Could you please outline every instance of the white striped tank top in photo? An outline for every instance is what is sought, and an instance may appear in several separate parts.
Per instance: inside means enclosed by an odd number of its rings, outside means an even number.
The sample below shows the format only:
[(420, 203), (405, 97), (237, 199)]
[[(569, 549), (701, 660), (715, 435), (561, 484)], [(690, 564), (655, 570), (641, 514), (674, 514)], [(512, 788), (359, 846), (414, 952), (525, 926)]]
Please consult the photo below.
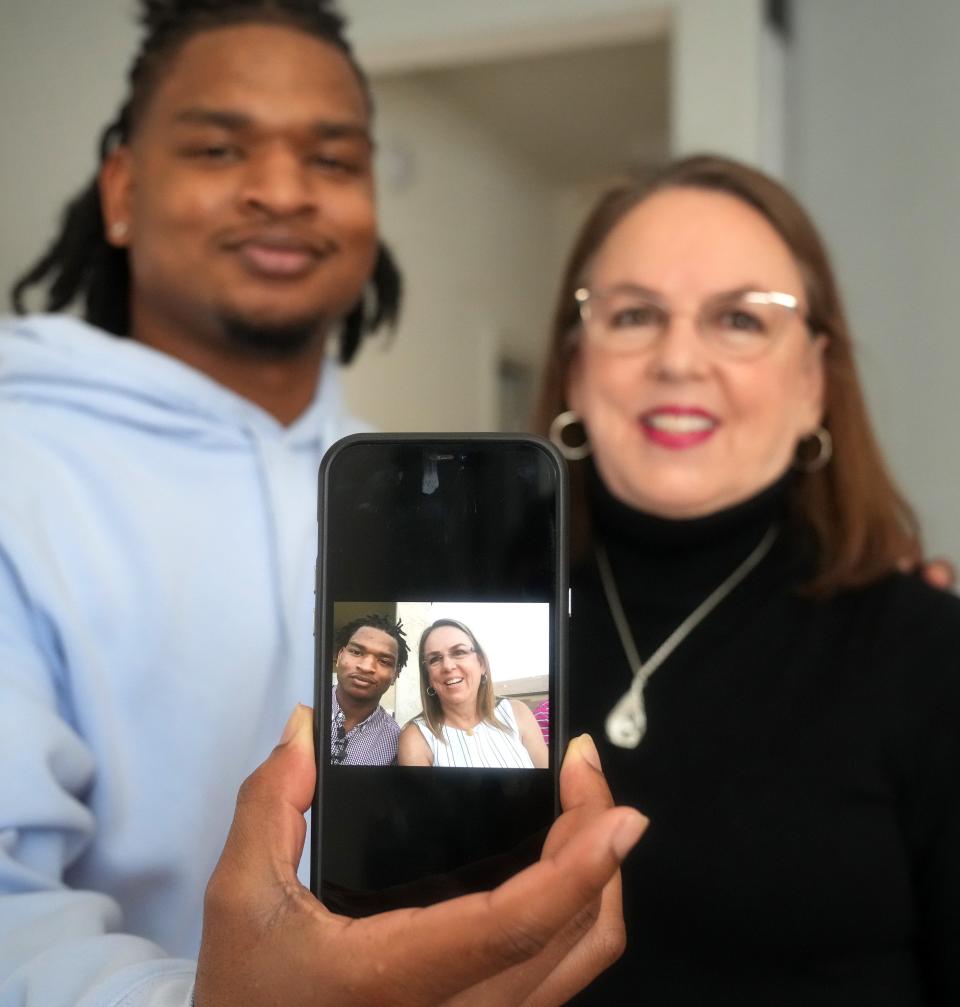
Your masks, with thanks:
[(444, 725), (442, 729), (443, 741), (439, 740), (432, 732), (422, 717), (417, 717), (414, 721), (432, 751), (433, 766), (442, 767), (522, 768), (534, 768), (531, 758), (521, 741), (514, 711), (509, 699), (499, 699), (493, 715), (510, 730), (502, 731), (485, 722), (479, 723), (470, 734), (466, 731)]

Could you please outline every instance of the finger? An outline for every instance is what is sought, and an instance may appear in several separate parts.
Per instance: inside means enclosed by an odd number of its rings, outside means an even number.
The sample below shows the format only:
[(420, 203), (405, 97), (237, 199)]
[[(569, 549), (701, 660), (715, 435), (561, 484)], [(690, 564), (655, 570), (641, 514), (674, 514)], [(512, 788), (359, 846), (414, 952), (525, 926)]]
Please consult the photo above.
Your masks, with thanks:
[(580, 828), (584, 820), (613, 805), (613, 800), (601, 768), (600, 759), (590, 735), (584, 734), (570, 740), (560, 774), (560, 798), (564, 813), (553, 826), (544, 845), (545, 855), (555, 853), (573, 832)]
[[(564, 1002), (581, 988), (601, 969), (612, 963), (622, 954), (624, 939), (620, 877), (618, 872), (604, 887), (601, 898), (579, 912), (551, 941), (547, 949), (533, 961), (514, 968), (509, 979), (511, 1000), (518, 1003), (533, 994), (530, 1003), (551, 1003)], [(590, 735), (584, 734), (570, 741), (561, 772), (561, 801), (565, 811), (551, 830), (544, 847), (544, 856), (556, 855), (585, 823), (614, 803), (602, 772), (599, 754)], [(484, 1002), (485, 992), (475, 1002)]]
[[(619, 957), (624, 945), (620, 876), (617, 870), (603, 887), (601, 897), (588, 903), (559, 930), (543, 953), (534, 961), (515, 967), (511, 979), (511, 1000), (519, 1003), (532, 994), (531, 1003), (564, 1003), (587, 983), (592, 977)], [(570, 741), (561, 772), (561, 801), (565, 812), (551, 830), (544, 847), (544, 857), (559, 857), (566, 844), (584, 828), (584, 823), (595, 818), (614, 804), (602, 770), (599, 755), (590, 735), (584, 734)], [(641, 835), (648, 823), (641, 815)]]
[(956, 571), (950, 562), (941, 558), (936, 558), (923, 565), (922, 570), (923, 578), (932, 586), (942, 589), (948, 589), (954, 586), (956, 579)]
[[(647, 819), (634, 809), (621, 807), (604, 810), (569, 840), (564, 847), (506, 882), (487, 896), (495, 915), (522, 924), (529, 934), (528, 943), (541, 947), (579, 911), (600, 895), (604, 887), (615, 875), (623, 859), (639, 839), (648, 824)], [(515, 933), (507, 936), (512, 941)]]
[(626, 945), (621, 906), (620, 878), (618, 873), (605, 887), (596, 912), (582, 912), (552, 939), (543, 952), (474, 987), (452, 1003), (460, 1007), (496, 1002), (522, 1004), (526, 1007), (543, 1007), (567, 1002), (622, 955)]
[(560, 774), (560, 794), (562, 808), (567, 811), (583, 806), (598, 808), (612, 807), (614, 802), (602, 771), (599, 755), (590, 734), (583, 734), (570, 741)]
[(625, 947), (620, 877), (618, 871), (605, 886), (599, 900), (594, 900), (569, 921), (548, 943), (542, 952), (478, 984), (451, 1001), (451, 1007), (485, 1006), (490, 1003), (521, 1003), (528, 1007), (564, 1003), (589, 983), (594, 977), (620, 957)]
[(310, 707), (298, 705), (288, 721), (280, 742), (267, 759), (243, 782), (238, 795), (236, 811), (221, 859), (222, 867), (237, 867), (252, 886), (277, 877), (278, 871), (284, 877), (295, 876), (301, 856), (306, 834), (305, 812), (311, 803), (315, 785), (315, 773), (312, 716)]
[[(547, 857), (490, 892), (466, 896), (420, 910), (395, 912), (385, 917), (351, 921), (353, 947), (363, 940), (355, 929), (369, 929), (368, 938), (377, 945), (377, 972), (394, 976), (399, 987), (410, 991), (412, 1003), (419, 996), (440, 1001), (539, 954), (559, 932), (585, 911), (593, 919), (591, 908), (617, 870), (622, 859), (641, 835), (647, 820), (631, 808), (615, 808), (601, 812), (553, 857)], [(472, 936), (464, 947), (464, 933)]]

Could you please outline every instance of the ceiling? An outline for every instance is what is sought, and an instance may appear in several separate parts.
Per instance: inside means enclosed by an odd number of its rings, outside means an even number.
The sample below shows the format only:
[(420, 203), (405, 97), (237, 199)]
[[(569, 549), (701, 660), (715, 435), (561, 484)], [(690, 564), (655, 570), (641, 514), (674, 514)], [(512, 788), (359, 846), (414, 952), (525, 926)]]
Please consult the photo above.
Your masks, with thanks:
[(420, 71), (404, 76), (436, 92), (499, 139), (553, 183), (577, 183), (659, 163), (668, 157), (669, 51), (665, 38), (612, 45)]

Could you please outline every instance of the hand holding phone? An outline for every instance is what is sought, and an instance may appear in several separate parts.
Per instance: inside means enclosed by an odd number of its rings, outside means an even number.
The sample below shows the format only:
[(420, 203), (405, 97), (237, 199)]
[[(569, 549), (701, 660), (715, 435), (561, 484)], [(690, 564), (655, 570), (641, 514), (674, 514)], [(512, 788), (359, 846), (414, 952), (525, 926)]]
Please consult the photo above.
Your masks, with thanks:
[[(318, 786), (313, 818), (312, 887), (328, 907), (355, 917), (400, 906), (424, 905), (464, 893), (489, 889), (538, 857), (545, 833), (559, 810), (558, 772), (563, 743), (565, 633), (568, 602), (565, 543), (566, 484), (564, 464), (550, 444), (536, 437), (484, 435), (354, 435), (335, 444), (326, 455), (320, 470), (317, 627)], [(541, 731), (533, 708), (546, 712), (548, 732)]]
[(619, 863), (641, 834), (646, 820), (632, 809), (614, 808), (590, 740), (577, 738), (571, 745), (561, 775), (563, 814), (551, 829), (542, 861), (490, 893), (466, 896), (421, 911), (403, 910), (352, 921), (329, 912), (298, 882), (296, 872), (304, 843), (306, 811), (314, 789), (315, 769), (311, 712), (302, 706), (294, 713), (281, 744), (242, 786), (232, 829), (207, 891), (195, 993), (195, 1007), (260, 1007), (265, 997), (289, 1007), (316, 1007), (322, 1003), (433, 1004), (458, 996), (458, 1004), (523, 1003), (534, 994), (538, 1005), (562, 1004), (616, 958), (625, 944), (619, 904)]

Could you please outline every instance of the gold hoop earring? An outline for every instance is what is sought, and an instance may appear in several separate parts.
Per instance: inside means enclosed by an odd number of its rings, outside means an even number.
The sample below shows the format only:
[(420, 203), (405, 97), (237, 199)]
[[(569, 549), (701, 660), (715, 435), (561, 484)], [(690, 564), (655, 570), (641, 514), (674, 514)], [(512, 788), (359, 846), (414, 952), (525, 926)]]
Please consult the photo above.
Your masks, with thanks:
[[(579, 414), (574, 410), (566, 410), (557, 415), (552, 422), (549, 429), (549, 438), (567, 460), (572, 461), (580, 460), (589, 456), (592, 451), (583, 422)], [(571, 444), (566, 441), (564, 436), (568, 428), (577, 424), (583, 429), (583, 438), (579, 444)]]
[[(833, 439), (829, 430), (825, 426), (821, 425), (798, 445), (798, 451), (793, 463), (794, 467), (805, 474), (812, 474), (824, 468), (831, 461), (833, 454)], [(816, 454), (806, 458), (800, 449), (801, 445), (816, 440), (817, 447)]]

